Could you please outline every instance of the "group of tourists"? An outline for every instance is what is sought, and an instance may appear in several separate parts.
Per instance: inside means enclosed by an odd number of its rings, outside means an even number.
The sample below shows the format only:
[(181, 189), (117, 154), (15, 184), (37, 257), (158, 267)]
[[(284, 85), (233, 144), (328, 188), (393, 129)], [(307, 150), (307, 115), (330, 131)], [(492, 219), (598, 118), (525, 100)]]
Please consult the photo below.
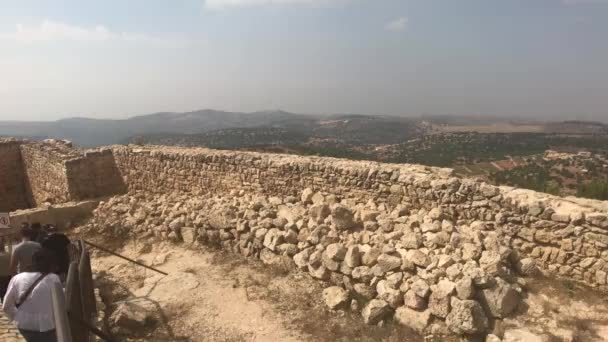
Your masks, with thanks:
[(56, 342), (55, 326), (52, 305), (51, 289), (57, 284), (61, 284), (66, 280), (70, 261), (70, 241), (65, 234), (57, 232), (54, 226), (37, 223), (23, 224), (20, 231), (21, 242), (14, 247), (10, 260), (9, 269), (12, 275), (3, 297), (2, 308), (8, 317), (15, 322), (20, 332), (27, 342)]

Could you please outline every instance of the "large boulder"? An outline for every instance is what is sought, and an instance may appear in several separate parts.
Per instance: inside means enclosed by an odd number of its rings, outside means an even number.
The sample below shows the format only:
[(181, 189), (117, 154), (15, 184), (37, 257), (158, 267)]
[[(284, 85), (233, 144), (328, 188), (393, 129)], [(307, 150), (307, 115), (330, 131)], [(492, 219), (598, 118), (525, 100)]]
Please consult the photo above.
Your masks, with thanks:
[(488, 320), (481, 305), (477, 302), (473, 300), (459, 300), (453, 297), (451, 305), (452, 308), (445, 321), (448, 328), (456, 334), (476, 334), (485, 332), (488, 328)]
[(526, 258), (519, 260), (515, 265), (517, 272), (522, 275), (527, 276), (532, 276), (538, 273), (538, 269), (536, 265), (536, 261), (532, 258)]
[(182, 240), (187, 244), (191, 244), (195, 242), (196, 240), (196, 229), (192, 227), (183, 227), (181, 228), (181, 232)]
[(437, 285), (433, 286), (433, 290), (429, 298), (429, 308), (432, 314), (438, 317), (445, 318), (448, 314), (450, 310), (450, 306), (451, 296), (455, 290), (455, 284), (448, 280), (443, 279)]
[(388, 316), (389, 316), (392, 310), (389, 304), (385, 301), (377, 299), (373, 299), (365, 307), (362, 312), (363, 319), (366, 324), (373, 325), (378, 323), (383, 320)]
[(309, 212), (310, 217), (316, 222), (318, 223), (322, 223), (325, 219), (327, 217), (331, 214), (331, 211), (328, 205), (324, 204), (317, 204), (319, 205), (314, 205), (310, 207)]
[(350, 209), (345, 206), (341, 205), (337, 205), (333, 208), (332, 215), (332, 223), (337, 230), (347, 230), (352, 228), (354, 224), (354, 217), (353, 213)]
[(386, 254), (381, 254), (377, 259), (377, 265), (379, 268), (383, 273), (387, 273), (387, 272), (399, 269), (401, 267), (402, 261), (400, 257), (393, 256)]
[(408, 260), (415, 264), (417, 266), (423, 267), (427, 267), (431, 262), (429, 257), (425, 254), (422, 252), (418, 250), (408, 250), (405, 257)]
[(290, 224), (294, 224), (304, 216), (305, 212), (305, 208), (303, 206), (295, 204), (297, 205), (281, 205), (277, 213), (277, 218), (281, 218), (286, 220)]
[(312, 203), (312, 198), (314, 194), (314, 192), (311, 188), (307, 188), (305, 189), (304, 189), (301, 195), (301, 200), (303, 204), (308, 204)]
[(391, 288), (386, 280), (380, 280), (376, 286), (376, 290), (378, 294), (378, 299), (381, 299), (387, 302), (392, 308), (396, 308), (403, 303), (403, 296), (399, 290)]
[(330, 309), (334, 310), (345, 306), (350, 303), (349, 298), (348, 292), (342, 288), (337, 286), (333, 286), (323, 290), (323, 298), (326, 304)]
[(413, 310), (407, 307), (401, 307), (396, 310), (395, 315), (395, 319), (398, 323), (408, 327), (414, 330), (419, 333), (423, 333), (429, 325), (431, 320), (431, 314), (429, 310), (424, 311), (420, 312), (420, 311)]
[(348, 267), (353, 268), (357, 267), (361, 265), (361, 256), (358, 245), (353, 245), (348, 248), (344, 258), (344, 261)]
[(411, 290), (417, 295), (422, 298), (426, 298), (429, 295), (430, 291), (430, 286), (424, 280), (420, 279), (414, 281), (411, 286)]
[(520, 294), (507, 282), (500, 278), (495, 278), (495, 284), (493, 287), (484, 289), (478, 293), (480, 301), (491, 315), (496, 318), (502, 318), (506, 317), (515, 310), (521, 301)]
[(336, 243), (334, 243), (327, 246), (324, 252), (324, 255), (328, 258), (335, 261), (340, 261), (344, 260), (347, 250), (342, 244)]
[(271, 228), (265, 235), (263, 244), (264, 246), (272, 251), (275, 251), (278, 245), (282, 244), (284, 241), (284, 237), (283, 232), (275, 228)]
[(144, 332), (145, 329), (152, 328), (158, 323), (158, 317), (156, 317), (157, 308), (155, 307), (154, 303), (143, 298), (138, 298), (127, 301), (118, 304), (117, 308), (110, 317), (110, 322), (113, 327), (113, 332), (120, 334), (133, 334), (138, 335)]
[(427, 304), (425, 299), (419, 296), (412, 290), (409, 290), (405, 293), (404, 298), (404, 305), (412, 309), (420, 311), (426, 308)]

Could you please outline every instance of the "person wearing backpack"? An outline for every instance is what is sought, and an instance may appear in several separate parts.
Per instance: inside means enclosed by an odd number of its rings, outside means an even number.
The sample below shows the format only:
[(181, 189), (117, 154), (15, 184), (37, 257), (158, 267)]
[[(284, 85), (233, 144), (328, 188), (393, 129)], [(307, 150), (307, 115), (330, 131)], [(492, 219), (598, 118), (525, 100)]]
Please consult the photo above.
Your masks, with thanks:
[(55, 254), (47, 249), (43, 248), (34, 253), (31, 271), (19, 273), (12, 278), (10, 282), (2, 304), (2, 308), (8, 318), (15, 322), (20, 332), (27, 342), (57, 342), (54, 321), (51, 290), (55, 283), (61, 284), (60, 278), (56, 275), (57, 265)]

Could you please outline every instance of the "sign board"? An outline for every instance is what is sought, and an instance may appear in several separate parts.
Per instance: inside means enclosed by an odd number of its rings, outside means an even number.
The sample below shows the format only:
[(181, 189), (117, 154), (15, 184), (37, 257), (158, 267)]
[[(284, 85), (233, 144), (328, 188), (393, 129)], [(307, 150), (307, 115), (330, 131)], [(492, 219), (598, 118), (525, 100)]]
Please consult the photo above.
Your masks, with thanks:
[(10, 218), (9, 213), (0, 213), (0, 229), (7, 229), (11, 228), (10, 225)]

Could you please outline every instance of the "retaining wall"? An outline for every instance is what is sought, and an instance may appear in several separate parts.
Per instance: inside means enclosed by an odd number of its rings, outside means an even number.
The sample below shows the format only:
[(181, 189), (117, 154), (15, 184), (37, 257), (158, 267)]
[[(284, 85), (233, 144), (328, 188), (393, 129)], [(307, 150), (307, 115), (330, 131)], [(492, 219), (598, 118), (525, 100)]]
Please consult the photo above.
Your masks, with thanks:
[(19, 142), (15, 140), (0, 140), (0, 212), (4, 212), (14, 210), (20, 208), (27, 208), (29, 205), (26, 193), (24, 173), (23, 164), (21, 159), (20, 146)]
[(484, 231), (494, 231), (500, 240), (523, 255), (534, 258), (545, 271), (583, 282), (589, 285), (606, 289), (608, 266), (608, 202), (556, 197), (531, 191), (490, 185), (472, 180), (453, 177), (452, 170), (412, 165), (349, 161), (331, 158), (308, 157), (201, 149), (186, 149), (162, 147), (135, 147), (113, 146), (116, 163), (130, 192), (144, 191), (153, 194), (178, 192), (196, 195), (219, 194), (235, 196), (250, 194), (297, 196), (306, 188), (342, 197), (346, 203), (364, 203), (371, 199), (390, 208), (400, 205), (409, 207), (430, 209), (440, 207), (473, 235)]
[(10, 211), (41, 206), (46, 203), (57, 204), (125, 193), (126, 189), (115, 163), (111, 150), (103, 149), (83, 151), (73, 148), (69, 142), (52, 140), (43, 142), (11, 139), (0, 139), (0, 211)]

